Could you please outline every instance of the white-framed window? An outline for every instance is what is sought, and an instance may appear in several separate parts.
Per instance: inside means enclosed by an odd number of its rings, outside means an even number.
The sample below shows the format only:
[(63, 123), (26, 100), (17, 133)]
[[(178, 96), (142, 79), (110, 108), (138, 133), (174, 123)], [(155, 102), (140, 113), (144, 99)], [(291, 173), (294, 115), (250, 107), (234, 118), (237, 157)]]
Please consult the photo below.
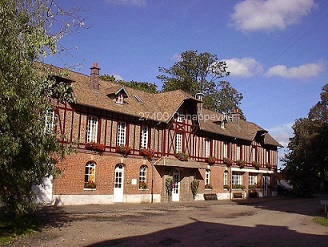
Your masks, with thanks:
[(176, 133), (176, 144), (175, 142), (176, 146), (175, 149), (176, 153), (182, 152), (182, 133)]
[(209, 157), (210, 155), (210, 140), (211, 139), (207, 138), (205, 140), (205, 157)]
[(148, 126), (142, 126), (141, 129), (141, 135), (140, 139), (141, 137), (140, 147), (141, 149), (146, 148), (148, 148)]
[(270, 163), (270, 150), (266, 150), (266, 154), (265, 161), (266, 163)]
[(225, 143), (223, 145), (223, 156), (224, 158), (228, 158), (228, 145), (229, 144)]
[(236, 145), (236, 155), (235, 160), (240, 160), (241, 158), (241, 145)]
[(87, 136), (87, 143), (93, 142), (97, 142), (98, 128), (98, 118), (94, 116), (89, 116), (88, 119)]
[(254, 147), (252, 147), (251, 157), (252, 156), (251, 158), (253, 159), (250, 161), (257, 161), (256, 158), (256, 148)]
[(223, 185), (225, 185), (226, 186), (230, 184), (228, 184), (229, 182), (229, 172), (228, 171), (224, 171), (223, 176)]
[(205, 174), (205, 186), (210, 185), (210, 173), (211, 173), (210, 169), (206, 169)]
[(96, 187), (96, 163), (92, 161), (89, 161), (85, 166), (85, 171), (84, 188), (87, 189), (95, 189)]
[(118, 122), (117, 129), (117, 146), (124, 145), (126, 144), (126, 123), (124, 122)]
[(139, 176), (139, 189), (147, 189), (148, 185), (147, 187), (147, 166), (143, 165), (141, 167), (140, 165)]
[(44, 132), (49, 134), (54, 132), (55, 122), (55, 113), (53, 109), (50, 108), (46, 110), (45, 115), (45, 123)]
[(251, 173), (249, 175), (249, 185), (256, 185), (257, 183), (257, 174)]
[(176, 121), (179, 122), (183, 122), (184, 116), (181, 109), (180, 109), (175, 113), (177, 114)]
[(124, 98), (122, 94), (118, 94), (116, 97), (116, 103), (119, 104), (123, 104), (124, 102)]
[(243, 181), (242, 180), (243, 174), (239, 172), (233, 172), (232, 175), (232, 185), (235, 186), (233, 185), (237, 185), (241, 186)]

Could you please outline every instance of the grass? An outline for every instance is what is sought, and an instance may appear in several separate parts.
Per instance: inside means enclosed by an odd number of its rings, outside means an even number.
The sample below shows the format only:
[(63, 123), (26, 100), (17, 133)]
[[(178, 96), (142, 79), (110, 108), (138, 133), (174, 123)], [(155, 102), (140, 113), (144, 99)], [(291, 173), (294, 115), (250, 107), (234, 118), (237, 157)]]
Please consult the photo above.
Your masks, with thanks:
[(312, 220), (317, 223), (328, 227), (328, 218), (324, 217), (316, 217)]
[(30, 235), (34, 233), (39, 230), (42, 222), (38, 216), (34, 215), (28, 215), (17, 218), (1, 217), (0, 220), (0, 245), (8, 244), (9, 243), (14, 239), (20, 236)]

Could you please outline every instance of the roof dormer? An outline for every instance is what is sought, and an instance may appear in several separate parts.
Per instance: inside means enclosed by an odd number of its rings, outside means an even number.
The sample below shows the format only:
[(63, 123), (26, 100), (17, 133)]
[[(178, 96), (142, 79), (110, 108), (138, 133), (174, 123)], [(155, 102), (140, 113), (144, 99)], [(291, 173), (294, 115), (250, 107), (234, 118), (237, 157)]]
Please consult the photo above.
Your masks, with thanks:
[(124, 98), (128, 98), (129, 96), (124, 86), (116, 85), (118, 86), (113, 86), (109, 88), (106, 89), (106, 95), (110, 98), (114, 100), (116, 104), (124, 104)]

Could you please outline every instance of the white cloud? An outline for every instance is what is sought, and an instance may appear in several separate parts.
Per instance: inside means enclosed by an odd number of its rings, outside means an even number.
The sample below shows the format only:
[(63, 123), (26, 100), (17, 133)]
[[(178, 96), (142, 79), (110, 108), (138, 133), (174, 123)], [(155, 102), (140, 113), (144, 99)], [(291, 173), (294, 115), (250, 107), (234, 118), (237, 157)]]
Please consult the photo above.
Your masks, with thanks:
[(234, 12), (231, 16), (234, 25), (237, 30), (245, 31), (252, 31), (265, 30), (269, 31), (274, 30), (282, 30), (291, 25), (298, 23), (302, 18), (302, 17), (306, 16), (315, 5), (314, 0), (248, 0), (244, 0), (234, 6)]
[(228, 67), (228, 71), (229, 71), (231, 76), (242, 77), (250, 77), (263, 72), (263, 68), (262, 65), (253, 58), (249, 57), (245, 57), (247, 58), (239, 58), (225, 59), (226, 63)]
[(293, 79), (306, 79), (317, 76), (324, 70), (324, 66), (325, 67), (323, 62), (317, 62), (319, 63), (314, 63), (304, 64), (297, 67), (292, 67), (288, 68), (284, 65), (277, 65), (272, 67), (267, 71), (266, 76), (270, 77), (277, 76)]
[(126, 5), (142, 7), (146, 6), (147, 3), (146, 0), (107, 0), (108, 3), (118, 5)]
[(281, 125), (272, 127), (268, 129), (270, 135), (283, 146), (286, 148), (289, 142), (289, 138), (293, 137), (293, 132), (292, 127), (294, 123), (288, 123)]

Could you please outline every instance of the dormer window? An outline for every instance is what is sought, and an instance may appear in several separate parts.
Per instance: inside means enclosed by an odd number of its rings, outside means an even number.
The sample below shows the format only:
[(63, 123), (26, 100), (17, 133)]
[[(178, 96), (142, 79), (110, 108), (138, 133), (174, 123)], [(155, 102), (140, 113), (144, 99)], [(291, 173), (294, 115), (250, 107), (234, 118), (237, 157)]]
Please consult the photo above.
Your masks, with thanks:
[(221, 121), (220, 125), (221, 129), (225, 129), (225, 122), (223, 121)]
[(118, 94), (116, 97), (116, 101), (114, 101), (118, 104), (123, 104), (124, 102), (124, 98), (122, 94)]

